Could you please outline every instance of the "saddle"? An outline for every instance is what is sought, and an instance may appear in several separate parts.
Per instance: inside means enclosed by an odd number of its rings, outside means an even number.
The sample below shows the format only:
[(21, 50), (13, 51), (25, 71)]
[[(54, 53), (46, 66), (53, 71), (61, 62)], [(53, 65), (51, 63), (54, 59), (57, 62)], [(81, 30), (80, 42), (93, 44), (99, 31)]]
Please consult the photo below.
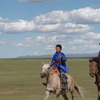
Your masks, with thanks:
[(54, 66), (53, 68), (55, 72), (59, 75), (60, 75), (60, 73), (58, 67), (56, 67)]

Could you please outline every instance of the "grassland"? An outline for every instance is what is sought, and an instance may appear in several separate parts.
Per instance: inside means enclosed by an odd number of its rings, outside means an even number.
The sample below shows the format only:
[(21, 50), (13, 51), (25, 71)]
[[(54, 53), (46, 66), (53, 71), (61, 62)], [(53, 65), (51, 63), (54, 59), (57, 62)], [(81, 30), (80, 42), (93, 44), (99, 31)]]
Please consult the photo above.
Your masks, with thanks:
[[(41, 79), (39, 74), (41, 70), (42, 62), (43, 61), (49, 62), (51, 60), (49, 59), (0, 59), (0, 100), (43, 100), (43, 99), (45, 92), (45, 88), (41, 83), (46, 80), (42, 79)], [(90, 77), (88, 73), (89, 73), (89, 69), (88, 64), (89, 64), (88, 59), (68, 59), (67, 64), (68, 67), (70, 71), (70, 73), (74, 78), (77, 83), (82, 87), (83, 87), (86, 92), (85, 95), (85, 100), (97, 100), (97, 91), (96, 87), (94, 83), (94, 79)], [(55, 100), (55, 95), (52, 94), (49, 99), (50, 100)], [(75, 93), (76, 100), (81, 100), (77, 93)], [(68, 92), (68, 95), (70, 99), (71, 100), (70, 94)], [(63, 100), (62, 96), (60, 99), (61, 100)]]

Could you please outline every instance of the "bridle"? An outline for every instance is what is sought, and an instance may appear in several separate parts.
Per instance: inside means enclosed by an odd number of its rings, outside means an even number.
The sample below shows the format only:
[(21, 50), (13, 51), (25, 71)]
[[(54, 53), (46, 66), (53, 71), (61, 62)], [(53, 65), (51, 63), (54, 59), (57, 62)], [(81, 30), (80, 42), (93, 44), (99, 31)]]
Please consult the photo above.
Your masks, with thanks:
[(48, 67), (50, 68), (46, 69), (46, 74), (47, 72), (46, 77), (48, 78), (55, 73), (55, 71), (50, 74), (51, 69), (53, 72), (53, 68), (55, 67)]

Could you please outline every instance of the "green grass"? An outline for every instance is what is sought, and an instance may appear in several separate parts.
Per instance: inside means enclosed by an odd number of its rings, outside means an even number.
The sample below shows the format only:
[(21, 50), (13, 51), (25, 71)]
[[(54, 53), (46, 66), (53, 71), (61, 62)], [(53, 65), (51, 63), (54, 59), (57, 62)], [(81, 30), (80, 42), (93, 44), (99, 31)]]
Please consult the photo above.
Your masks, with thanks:
[[(0, 59), (0, 100), (43, 100), (45, 92), (45, 88), (41, 83), (45, 81), (45, 79), (41, 79), (39, 74), (41, 70), (42, 62), (43, 61), (49, 62), (51, 60), (49, 59)], [(88, 64), (89, 64), (88, 59), (68, 59), (67, 64), (68, 67), (70, 71), (70, 73), (74, 78), (77, 83), (82, 87), (83, 87), (86, 92), (85, 95), (85, 100), (96, 100), (97, 98), (97, 92), (96, 85), (94, 83), (94, 79), (90, 77), (88, 73), (89, 73), (89, 69)], [(75, 100), (81, 100), (77, 93), (75, 93)], [(55, 100), (55, 95), (51, 94), (49, 100)], [(71, 100), (70, 94), (68, 92), (68, 96), (70, 99)], [(63, 100), (62, 96), (61, 98), (60, 96), (60, 100)]]

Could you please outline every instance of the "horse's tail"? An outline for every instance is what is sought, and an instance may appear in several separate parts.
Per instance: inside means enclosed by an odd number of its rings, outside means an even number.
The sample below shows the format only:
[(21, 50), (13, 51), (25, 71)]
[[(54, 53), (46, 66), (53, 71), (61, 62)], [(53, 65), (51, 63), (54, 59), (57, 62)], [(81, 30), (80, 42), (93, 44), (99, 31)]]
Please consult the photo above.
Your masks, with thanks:
[(75, 89), (81, 97), (82, 99), (83, 100), (84, 98), (84, 92), (83, 88), (79, 86), (74, 82), (74, 87)]

